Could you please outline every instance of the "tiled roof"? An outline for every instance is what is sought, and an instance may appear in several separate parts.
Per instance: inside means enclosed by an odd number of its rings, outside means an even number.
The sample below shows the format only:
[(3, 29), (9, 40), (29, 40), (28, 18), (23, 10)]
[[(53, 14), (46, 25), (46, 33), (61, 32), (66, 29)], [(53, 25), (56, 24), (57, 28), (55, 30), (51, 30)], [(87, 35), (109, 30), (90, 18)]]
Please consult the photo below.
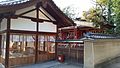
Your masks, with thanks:
[(31, 0), (2, 0), (4, 1), (0, 1), (0, 6), (13, 5), (23, 3)]
[(78, 39), (76, 40), (72, 39), (69, 39), (65, 40), (56, 40), (56, 42), (66, 42), (77, 43), (83, 43), (83, 40)]
[(52, 0), (1, 0), (3, 1), (0, 0), (0, 20), (1, 22), (1, 17), (3, 17), (9, 15), (15, 15), (15, 12), (18, 10), (26, 8), (34, 5), (35, 7), (37, 5), (43, 7), (41, 8), (45, 9), (46, 12), (48, 12), (48, 14), (49, 14), (57, 21), (52, 23), (55, 24), (56, 24), (58, 28), (66, 27), (71, 26), (75, 26), (76, 24), (72, 21), (74, 20), (72, 20), (65, 15), (56, 5)]
[(120, 39), (120, 36), (117, 36), (108, 34), (104, 34), (94, 33), (89, 33), (91, 32), (84, 34), (85, 39), (86, 38), (97, 39)]

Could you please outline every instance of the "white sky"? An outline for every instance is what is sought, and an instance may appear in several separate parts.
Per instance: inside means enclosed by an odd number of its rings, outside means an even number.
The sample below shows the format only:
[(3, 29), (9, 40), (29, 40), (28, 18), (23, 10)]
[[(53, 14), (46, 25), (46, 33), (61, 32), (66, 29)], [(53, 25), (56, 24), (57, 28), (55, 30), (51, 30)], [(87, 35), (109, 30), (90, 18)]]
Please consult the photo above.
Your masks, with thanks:
[[(94, 4), (93, 3), (95, 2), (92, 2), (96, 0), (91, 1), (93, 0), (53, 0), (60, 9), (62, 9), (68, 6), (72, 6), (76, 11), (74, 12), (79, 13), (78, 17), (82, 16), (82, 12), (85, 11), (89, 10), (89, 8), (91, 8)], [(0, 0), (0, 2), (3, 1), (7, 1), (5, 0)], [(16, 1), (20, 1), (18, 0), (13, 0)]]
[[(78, 18), (80, 16), (82, 16), (82, 12), (85, 11), (89, 10), (89, 7), (90, 9), (93, 5), (94, 7), (94, 2), (91, 0), (53, 0), (60, 9), (62, 9), (68, 6), (72, 6), (76, 9), (76, 13), (80, 12), (79, 13)], [(94, 1), (95, 1), (96, 0), (94, 0)]]

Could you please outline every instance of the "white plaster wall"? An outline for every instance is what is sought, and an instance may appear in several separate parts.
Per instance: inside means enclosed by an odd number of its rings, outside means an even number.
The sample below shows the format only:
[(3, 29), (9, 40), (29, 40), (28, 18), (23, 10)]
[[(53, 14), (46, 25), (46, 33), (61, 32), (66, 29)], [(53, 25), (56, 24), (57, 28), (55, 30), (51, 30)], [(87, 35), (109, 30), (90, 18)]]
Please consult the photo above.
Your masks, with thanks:
[(51, 22), (46, 22), (42, 23), (39, 23), (39, 31), (42, 32), (55, 32), (53, 33), (57, 32), (57, 26), (55, 25)]
[[(23, 30), (32, 31), (36, 31), (36, 22), (31, 21), (31, 20), (20, 18), (16, 19), (12, 19), (11, 22), (11, 29), (16, 30)], [(39, 32), (56, 32), (57, 30), (57, 29), (56, 25), (55, 25), (50, 22), (45, 22), (43, 23), (39, 23)], [(47, 13), (43, 8), (40, 7), (40, 9), (43, 13), (42, 14), (39, 10), (39, 18), (41, 19), (50, 20), (43, 14), (46, 14), (51, 20), (55, 21), (55, 20), (49, 13), (48, 15), (48, 11)], [(23, 9), (17, 10), (15, 14), (18, 15), (25, 12), (35, 8), (35, 6), (31, 6)], [(33, 11), (23, 15), (24, 16), (32, 17), (36, 18), (36, 10)]]
[[(36, 18), (36, 10), (33, 11), (23, 15), (24, 16)], [(39, 11), (39, 18), (42, 19), (49, 20), (44, 14)]]
[[(39, 8), (45, 15), (44, 14), (43, 20), (45, 18), (46, 19), (48, 17), (45, 17), (46, 14), (52, 21), (56, 21), (50, 14), (41, 7)], [(41, 15), (41, 11), (39, 15), (40, 15), (40, 18), (42, 18)], [(43, 14), (42, 13), (42, 15), (43, 15)]]
[(0, 26), (0, 31), (6, 30), (7, 28), (7, 19), (4, 18), (1, 23)]
[[(42, 12), (39, 11), (39, 17), (40, 19), (50, 20), (51, 19), (52, 21), (55, 21), (55, 19), (49, 14), (44, 10), (41, 8), (41, 10)], [(33, 17), (36, 18), (36, 10), (33, 11), (23, 15), (23, 16)], [(47, 15), (49, 18), (48, 18), (45, 15)], [(22, 10), (21, 12), (23, 12)], [(42, 13), (42, 12), (44, 12)], [(44, 15), (44, 14), (46, 14)], [(49, 19), (49, 18), (51, 18)], [(44, 14), (43, 13), (44, 13)]]
[(109, 60), (118, 56), (120, 56), (120, 40), (114, 40), (116, 39), (112, 40), (106, 40), (108, 41), (102, 40), (103, 41), (99, 40), (93, 43), (94, 47), (94, 59), (95, 57), (94, 62), (96, 64), (98, 64), (103, 62)]
[[(45, 15), (47, 15), (51, 20), (55, 21), (55, 19), (47, 12), (42, 8), (41, 7), (39, 8), (42, 12), (39, 11), (39, 17), (41, 19), (49, 20)], [(28, 11), (32, 9), (35, 9), (35, 6), (31, 6), (23, 9), (17, 10), (15, 14), (18, 15)], [(23, 16), (29, 16), (29, 17), (33, 17), (36, 18), (36, 10), (34, 10), (35, 11), (29, 12), (29, 13), (23, 15)], [(42, 13), (42, 12), (44, 12)], [(43, 13), (45, 13), (43, 14)], [(45, 15), (44, 15), (45, 14)]]
[[(36, 31), (36, 22), (34, 22), (28, 19), (19, 18), (17, 19), (12, 19), (11, 22), (11, 29), (14, 30), (21, 30), (32, 31)], [(39, 23), (39, 32), (55, 32), (53, 33), (57, 32), (57, 26), (55, 25), (51, 22), (42, 22), (44, 23)]]
[(100, 63), (102, 63), (106, 61), (110, 60), (119, 56), (120, 56), (120, 39), (96, 39), (94, 40), (90, 40), (86, 41), (85, 39), (84, 44), (84, 68), (95, 68), (95, 64), (96, 65)]
[(35, 6), (31, 6), (26, 8), (25, 8), (18, 10), (17, 10), (15, 14), (18, 15), (25, 12), (35, 8)]
[(17, 19), (11, 19), (11, 29), (16, 30), (21, 30), (32, 31), (36, 31), (36, 22), (34, 22), (28, 19), (19, 18)]
[(94, 68), (94, 55), (93, 42), (91, 41), (86, 41), (88, 40), (84, 41), (84, 68)]
[[(16, 11), (16, 15), (18, 15), (28, 11), (32, 9), (35, 9), (35, 6), (32, 6), (22, 9)], [(22, 16), (26, 16), (36, 18), (36, 10), (33, 11), (25, 14)], [(40, 19), (50, 20), (46, 17), (46, 16), (39, 11), (39, 15)], [(44, 12), (44, 11), (43, 10), (43, 12)]]

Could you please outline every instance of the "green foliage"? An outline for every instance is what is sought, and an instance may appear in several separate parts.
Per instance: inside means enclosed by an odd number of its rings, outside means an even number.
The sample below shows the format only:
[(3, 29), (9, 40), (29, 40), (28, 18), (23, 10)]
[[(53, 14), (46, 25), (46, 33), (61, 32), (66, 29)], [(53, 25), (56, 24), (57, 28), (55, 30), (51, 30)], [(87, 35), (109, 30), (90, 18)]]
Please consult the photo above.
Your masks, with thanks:
[(75, 9), (71, 6), (67, 6), (69, 7), (65, 7), (62, 11), (63, 11), (64, 14), (65, 12), (65, 16), (66, 14), (69, 18), (74, 19), (76, 14), (75, 11)]
[(87, 21), (92, 22), (94, 23), (92, 24), (96, 27), (104, 28), (103, 27), (103, 26), (106, 20), (104, 17), (104, 12), (103, 14), (104, 11), (99, 8), (91, 8), (90, 10), (86, 12), (85, 10), (83, 14), (83, 15)]
[(108, 0), (96, 0), (97, 3), (103, 6), (106, 6), (108, 4)]
[(114, 23), (116, 24), (115, 33), (120, 35), (120, 5), (119, 7), (120, 3), (120, 0), (113, 0), (112, 3), (113, 3), (112, 8), (114, 16), (114, 20), (115, 22)]
[[(103, 22), (103, 16), (106, 16), (107, 12), (106, 10), (107, 8), (106, 9), (107, 5), (107, 0), (96, 0), (96, 7), (92, 8), (88, 11), (83, 13), (83, 15), (87, 20), (91, 19), (92, 22), (99, 23), (99, 25), (101, 24), (98, 22)], [(86, 18), (86, 16), (87, 16), (87, 17)]]
[(96, 0), (96, 7), (95, 8), (91, 8), (89, 11), (85, 12), (84, 12), (83, 16), (85, 17), (87, 21), (91, 21), (98, 27), (104, 28), (102, 27), (104, 23), (113, 25), (117, 25), (116, 26), (115, 28), (108, 29), (107, 28), (106, 33), (113, 34), (119, 34), (120, 36), (120, 5), (119, 7), (120, 3), (120, 0)]

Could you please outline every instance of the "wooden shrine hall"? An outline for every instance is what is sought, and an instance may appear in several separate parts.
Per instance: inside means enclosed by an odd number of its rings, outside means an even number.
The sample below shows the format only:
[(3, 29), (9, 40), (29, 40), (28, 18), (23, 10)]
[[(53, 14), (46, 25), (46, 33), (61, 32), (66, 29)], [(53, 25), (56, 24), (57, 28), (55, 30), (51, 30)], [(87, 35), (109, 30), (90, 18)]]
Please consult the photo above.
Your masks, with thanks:
[(70, 26), (75, 26), (74, 22), (66, 16), (60, 10), (54, 3), (52, 0), (21, 0), (13, 2), (11, 0), (9, 3), (7, 2), (0, 3), (0, 42), (0, 64), (1, 62), (4, 66), (5, 64), (5, 68), (9, 68), (20, 65), (37, 63), (55, 59), (56, 53), (57, 50), (55, 41), (57, 38), (57, 34), (58, 28)]
[[(83, 25), (78, 25), (80, 26), (73, 26), (61, 28), (59, 28), (58, 33), (58, 37), (57, 41), (58, 43), (57, 50), (57, 54), (59, 55), (63, 55), (65, 60), (65, 62), (75, 64), (84, 64), (84, 40), (81, 39), (85, 37), (85, 34), (90, 33), (104, 33), (104, 30), (102, 29), (97, 28)], [(84, 23), (83, 21), (82, 23)]]

